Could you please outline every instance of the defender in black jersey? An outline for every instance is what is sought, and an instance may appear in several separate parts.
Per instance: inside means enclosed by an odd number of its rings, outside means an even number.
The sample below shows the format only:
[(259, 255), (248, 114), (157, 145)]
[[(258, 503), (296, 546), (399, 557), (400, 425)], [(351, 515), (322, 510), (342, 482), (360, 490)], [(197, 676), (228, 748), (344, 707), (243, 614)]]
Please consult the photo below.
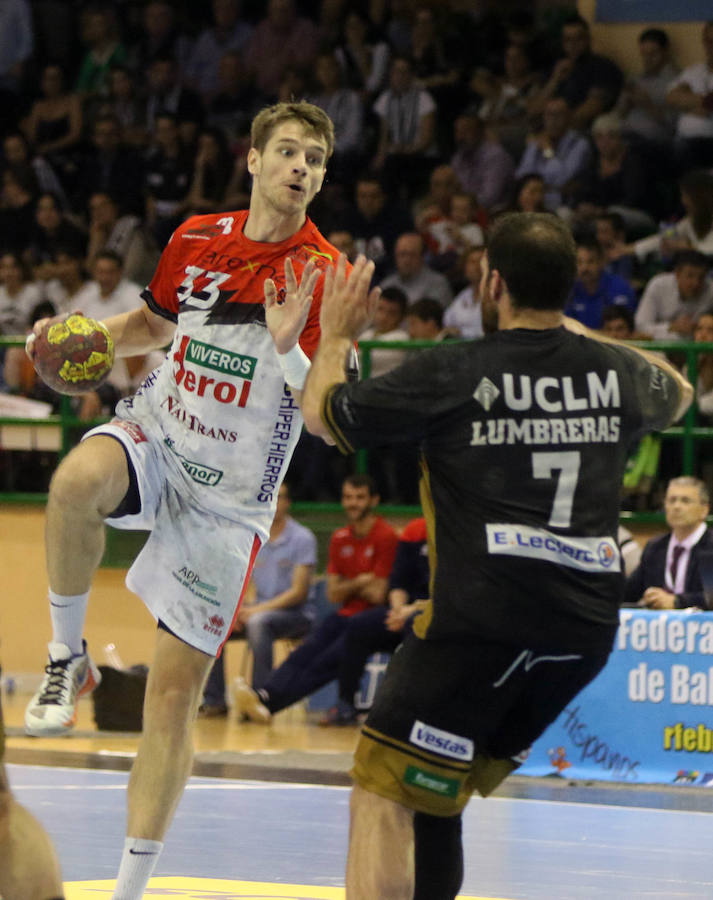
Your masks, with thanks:
[(692, 388), (667, 362), (632, 347), (593, 339), (580, 324), (565, 319), (562, 312), (575, 276), (575, 247), (567, 227), (552, 215), (517, 214), (500, 219), (490, 235), (481, 294), (497, 306), (500, 331), (478, 342), (437, 347), (381, 377), (361, 383), (344, 385), (343, 364), (351, 339), (361, 331), (376, 294), (368, 288), (368, 271), (358, 261), (350, 278), (343, 263), (325, 285), (320, 346), (300, 400), (308, 429), (336, 442), (343, 451), (401, 441), (418, 442), (423, 455), (422, 499), (432, 556), (431, 605), (414, 623), (414, 635), (396, 652), (361, 735), (355, 758), (347, 898), (455, 898), (462, 879), (460, 813), (474, 789), (486, 796), (518, 763), (518, 757), (605, 664), (615, 635), (622, 584), (621, 561), (616, 541), (620, 487), (628, 452), (645, 432), (667, 426), (692, 400)]

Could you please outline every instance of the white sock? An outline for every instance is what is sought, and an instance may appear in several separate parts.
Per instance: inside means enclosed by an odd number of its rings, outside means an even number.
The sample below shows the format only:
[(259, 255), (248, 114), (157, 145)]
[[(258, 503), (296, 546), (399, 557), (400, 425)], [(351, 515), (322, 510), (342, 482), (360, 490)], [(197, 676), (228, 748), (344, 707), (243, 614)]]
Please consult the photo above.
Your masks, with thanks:
[(62, 643), (69, 647), (73, 654), (79, 654), (83, 652), (82, 638), (86, 613), (88, 604), (89, 592), (77, 595), (60, 595), (49, 589), (50, 611), (53, 633), (53, 641)]
[(112, 900), (141, 900), (158, 860), (163, 847), (163, 842), (146, 839), (127, 837), (125, 843), (120, 867)]

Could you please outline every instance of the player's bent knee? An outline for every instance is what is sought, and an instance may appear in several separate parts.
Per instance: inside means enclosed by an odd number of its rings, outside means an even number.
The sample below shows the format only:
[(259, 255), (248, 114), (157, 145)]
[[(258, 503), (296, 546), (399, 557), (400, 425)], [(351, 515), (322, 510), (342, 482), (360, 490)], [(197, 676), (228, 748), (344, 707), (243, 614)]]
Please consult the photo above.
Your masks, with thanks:
[(95, 437), (90, 439), (74, 448), (57, 468), (50, 483), (49, 498), (50, 502), (62, 504), (69, 508), (93, 507), (109, 507), (101, 511), (107, 515), (121, 500), (128, 489), (129, 483), (128, 469), (124, 452), (120, 444), (112, 438)]
[(434, 816), (421, 812), (415, 812), (413, 822), (415, 846), (415, 888), (413, 900), (455, 900), (462, 883), (464, 871), (462, 843), (462, 819), (460, 815), (449, 817)]

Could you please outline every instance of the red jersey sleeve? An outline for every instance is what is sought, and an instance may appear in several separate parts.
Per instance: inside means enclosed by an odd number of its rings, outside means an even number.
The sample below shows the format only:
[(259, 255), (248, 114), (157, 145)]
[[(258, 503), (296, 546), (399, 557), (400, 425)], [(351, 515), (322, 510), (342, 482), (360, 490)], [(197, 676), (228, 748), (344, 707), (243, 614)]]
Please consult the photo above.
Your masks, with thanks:
[(421, 542), (427, 540), (427, 535), (426, 522), (425, 518), (417, 518), (407, 523), (401, 534), (401, 540), (411, 542)]
[(176, 287), (183, 280), (184, 274), (181, 270), (181, 261), (178, 256), (182, 243), (182, 235), (191, 219), (177, 228), (162, 253), (153, 277), (148, 286), (142, 293), (142, 297), (149, 307), (151, 311), (177, 323), (179, 301)]
[(375, 541), (373, 561), (373, 572), (379, 577), (388, 578), (392, 569), (396, 553), (398, 542), (398, 536), (395, 530), (383, 520), (379, 522), (379, 531), (377, 539)]
[(339, 574), (337, 553), (340, 533), (343, 529), (337, 529), (331, 536), (328, 549), (327, 572), (329, 574)]

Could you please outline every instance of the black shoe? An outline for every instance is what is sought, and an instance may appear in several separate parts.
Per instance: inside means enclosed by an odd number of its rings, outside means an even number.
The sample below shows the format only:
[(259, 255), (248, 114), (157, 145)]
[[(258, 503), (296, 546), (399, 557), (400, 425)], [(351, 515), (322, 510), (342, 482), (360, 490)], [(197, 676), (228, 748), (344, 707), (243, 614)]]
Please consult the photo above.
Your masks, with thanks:
[(198, 714), (198, 718), (211, 718), (226, 717), (228, 713), (228, 708), (226, 704), (208, 704), (204, 703), (199, 707)]

